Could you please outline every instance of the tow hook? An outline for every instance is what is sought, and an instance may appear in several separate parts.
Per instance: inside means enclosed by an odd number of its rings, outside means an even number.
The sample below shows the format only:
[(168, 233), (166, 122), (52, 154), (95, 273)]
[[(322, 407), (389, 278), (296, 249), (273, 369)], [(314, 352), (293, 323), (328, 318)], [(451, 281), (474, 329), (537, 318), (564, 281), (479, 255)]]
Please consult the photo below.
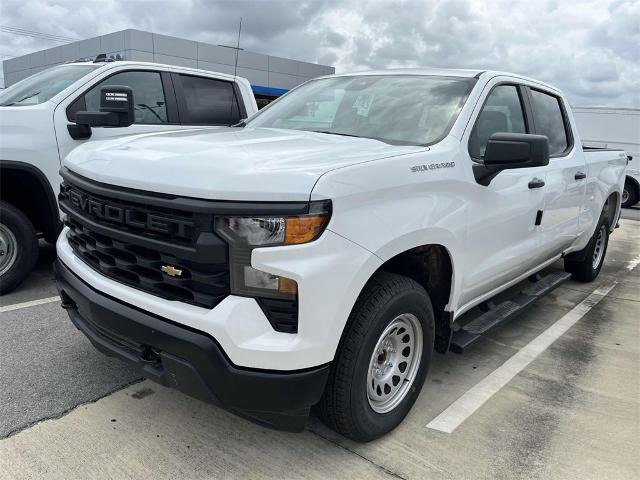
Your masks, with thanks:
[(140, 357), (143, 362), (150, 364), (156, 364), (161, 363), (161, 358), (159, 354), (159, 350), (156, 349), (148, 345), (144, 345), (142, 353)]
[(63, 291), (60, 291), (61, 305), (62, 308), (68, 310), (72, 310), (77, 309), (77, 307), (76, 303), (72, 300), (70, 296)]

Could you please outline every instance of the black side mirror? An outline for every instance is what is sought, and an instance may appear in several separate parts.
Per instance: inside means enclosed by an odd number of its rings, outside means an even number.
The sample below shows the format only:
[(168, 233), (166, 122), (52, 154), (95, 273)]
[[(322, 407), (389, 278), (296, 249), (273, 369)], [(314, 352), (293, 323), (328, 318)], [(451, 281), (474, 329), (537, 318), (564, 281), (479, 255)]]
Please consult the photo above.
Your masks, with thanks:
[(130, 87), (122, 86), (109, 86), (101, 89), (100, 102), (100, 108), (99, 112), (95, 112), (81, 111), (76, 113), (76, 123), (92, 126), (123, 127), (127, 127), (134, 123), (135, 118), (134, 113), (134, 105), (133, 92)]
[(488, 185), (493, 178), (501, 171), (507, 169), (535, 167), (549, 165), (549, 149), (548, 138), (543, 135), (512, 133), (495, 133), (490, 136), (486, 147), (483, 164), (474, 165), (474, 173), (477, 182), (483, 185)]

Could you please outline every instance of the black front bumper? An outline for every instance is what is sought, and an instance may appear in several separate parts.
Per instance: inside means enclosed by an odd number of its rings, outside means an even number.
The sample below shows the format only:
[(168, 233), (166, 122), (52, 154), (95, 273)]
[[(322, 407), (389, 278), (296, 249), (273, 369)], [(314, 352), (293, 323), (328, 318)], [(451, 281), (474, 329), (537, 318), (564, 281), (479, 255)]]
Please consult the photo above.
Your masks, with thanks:
[(75, 326), (87, 336), (97, 349), (108, 355), (117, 357), (137, 367), (141, 375), (169, 387), (175, 388), (194, 397), (217, 404), (272, 427), (298, 432), (304, 428), (310, 407), (319, 401), (328, 377), (329, 365), (291, 372), (251, 369), (234, 366), (214, 339), (204, 333), (151, 314), (95, 290), (79, 278), (58, 259), (53, 266), (63, 304)]

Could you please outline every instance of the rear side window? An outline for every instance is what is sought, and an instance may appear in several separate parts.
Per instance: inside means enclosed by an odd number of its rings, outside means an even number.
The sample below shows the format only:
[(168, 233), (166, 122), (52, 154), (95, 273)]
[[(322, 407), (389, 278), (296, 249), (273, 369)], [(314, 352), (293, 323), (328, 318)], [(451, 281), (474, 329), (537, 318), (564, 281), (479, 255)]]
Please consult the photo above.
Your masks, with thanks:
[(99, 111), (100, 105), (100, 92), (103, 87), (116, 85), (121, 86), (127, 86), (133, 88), (135, 119), (135, 124), (167, 124), (166, 100), (161, 79), (159, 72), (145, 71), (128, 71), (115, 74), (98, 83), (82, 96), (77, 99), (69, 108), (69, 120), (75, 120), (75, 113), (80, 110)]
[(536, 90), (531, 89), (531, 96), (534, 122), (536, 127), (536, 133), (547, 136), (549, 141), (549, 155), (557, 155), (567, 150), (569, 143), (563, 114), (559, 98)]
[(232, 83), (220, 80), (179, 74), (184, 99), (180, 103), (180, 115), (181, 123), (207, 125), (228, 125), (236, 123), (240, 120), (240, 112), (233, 85)]
[(472, 158), (483, 159), (489, 137), (495, 133), (527, 133), (527, 129), (521, 100), (517, 87), (513, 85), (499, 85), (491, 91), (476, 121), (469, 140), (469, 152)]

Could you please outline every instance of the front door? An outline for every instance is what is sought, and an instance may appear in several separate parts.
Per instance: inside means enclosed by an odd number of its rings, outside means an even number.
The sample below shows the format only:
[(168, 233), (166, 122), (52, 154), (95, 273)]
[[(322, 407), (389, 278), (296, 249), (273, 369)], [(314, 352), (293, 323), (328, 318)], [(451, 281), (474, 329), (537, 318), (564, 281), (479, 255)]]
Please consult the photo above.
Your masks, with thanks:
[[(536, 220), (544, 203), (546, 175), (546, 166), (501, 171), (488, 185), (472, 185), (475, 190), (474, 199), (468, 206), (468, 234), (462, 270), (464, 274), (462, 290), (458, 308), (471, 302), (514, 279), (536, 266), (540, 255), (540, 241)], [(496, 80), (475, 120), (468, 142), (469, 163), (482, 163), (487, 140), (494, 133), (506, 132), (519, 133), (531, 133), (530, 123), (523, 107), (524, 88), (518, 85), (500, 83)]]

